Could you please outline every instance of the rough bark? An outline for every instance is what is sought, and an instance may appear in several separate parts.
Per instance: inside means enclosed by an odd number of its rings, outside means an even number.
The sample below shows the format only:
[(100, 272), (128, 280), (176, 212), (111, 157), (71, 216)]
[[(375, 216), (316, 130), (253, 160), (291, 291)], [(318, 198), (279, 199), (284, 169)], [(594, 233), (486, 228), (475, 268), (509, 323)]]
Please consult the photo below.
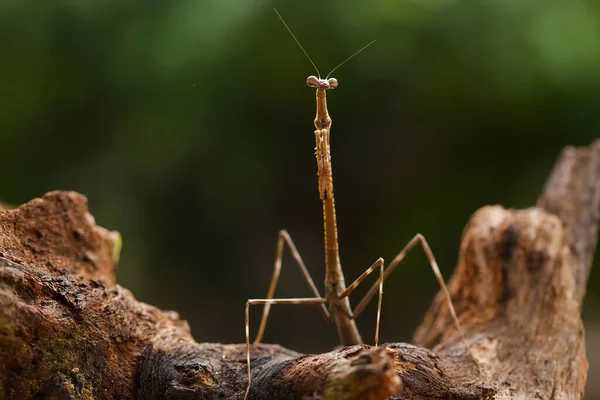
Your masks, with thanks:
[[(535, 208), (510, 211), (499, 206), (486, 206), (476, 212), (465, 227), (457, 268), (448, 284), (470, 351), (463, 347), (441, 293), (437, 295), (415, 336), (415, 345), (394, 343), (375, 348), (353, 346), (318, 355), (305, 356), (276, 345), (256, 345), (252, 351), (253, 382), (249, 397), (253, 399), (414, 399), (571, 399), (582, 398), (588, 369), (580, 310), (595, 249), (599, 209), (600, 141), (586, 148), (567, 148), (560, 157)], [(0, 211), (0, 398), (197, 399), (242, 398), (246, 387), (245, 345), (241, 344), (194, 343), (188, 325), (174, 314), (137, 301), (129, 291), (115, 284), (115, 246), (119, 243), (118, 236), (94, 225), (84, 197), (75, 193), (53, 192), (15, 209)]]

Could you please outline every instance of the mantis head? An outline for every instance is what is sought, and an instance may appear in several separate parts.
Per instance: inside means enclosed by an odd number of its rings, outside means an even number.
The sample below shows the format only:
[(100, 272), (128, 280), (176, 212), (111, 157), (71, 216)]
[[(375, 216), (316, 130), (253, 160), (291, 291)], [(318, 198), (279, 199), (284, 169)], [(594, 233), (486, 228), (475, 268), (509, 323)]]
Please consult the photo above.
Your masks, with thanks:
[(338, 83), (337, 79), (333, 78), (326, 79), (318, 78), (312, 75), (307, 78), (307, 84), (309, 87), (328, 90), (329, 89), (333, 89), (337, 88), (338, 84)]

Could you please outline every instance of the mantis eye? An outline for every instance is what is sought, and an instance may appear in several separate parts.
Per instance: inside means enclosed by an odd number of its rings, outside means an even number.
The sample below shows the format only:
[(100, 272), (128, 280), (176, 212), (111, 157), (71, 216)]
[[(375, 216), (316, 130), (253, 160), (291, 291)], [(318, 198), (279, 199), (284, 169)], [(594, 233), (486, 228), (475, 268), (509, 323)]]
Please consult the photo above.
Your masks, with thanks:
[(319, 86), (319, 80), (317, 77), (313, 76), (309, 76), (307, 79), (307, 84), (309, 87), (318, 88)]
[(338, 83), (337, 79), (333, 78), (329, 78), (328, 81), (329, 85), (331, 89), (334, 89), (338, 87)]

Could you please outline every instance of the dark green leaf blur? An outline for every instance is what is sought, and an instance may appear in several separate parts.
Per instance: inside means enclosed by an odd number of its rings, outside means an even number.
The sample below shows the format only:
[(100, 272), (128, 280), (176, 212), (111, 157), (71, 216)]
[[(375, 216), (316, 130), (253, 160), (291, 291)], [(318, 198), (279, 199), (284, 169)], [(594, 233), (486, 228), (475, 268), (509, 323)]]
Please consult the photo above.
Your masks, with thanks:
[[(317, 188), (314, 135), (315, 93), (304, 82), (315, 71), (272, 10), (276, 6), (323, 74), (376, 37), (377, 42), (335, 72), (340, 87), (328, 94), (341, 255), (347, 280), (352, 280), (380, 256), (390, 261), (417, 231), (426, 236), (446, 277), (450, 276), (456, 260), (461, 233), (472, 212), (489, 203), (519, 208), (532, 207), (559, 152), (566, 144), (585, 145), (600, 136), (600, 2), (592, 1), (547, 2), (519, 0), (303, 1), (239, 0), (71, 0), (40, 2), (0, 1), (0, 142), (1, 200), (17, 205), (57, 188), (84, 193), (99, 225), (122, 232), (123, 244), (118, 280), (141, 300), (177, 312), (189, 322), (197, 341), (243, 342), (245, 299), (265, 297), (272, 271), (277, 231), (287, 228), (321, 291), (324, 277), (322, 214)], [(439, 288), (421, 250), (415, 250), (385, 284), (381, 340), (407, 342)], [(335, 327), (326, 323), (313, 306), (274, 306), (264, 340), (306, 352), (326, 351), (336, 345)], [(592, 376), (600, 374), (600, 265), (591, 274), (584, 312)], [(310, 294), (290, 256), (286, 254), (277, 297), (302, 297)], [(358, 320), (365, 339), (373, 340), (376, 307), (374, 302)], [(591, 381), (586, 398), (600, 398), (600, 383)], [(256, 329), (260, 308), (251, 311), (253, 333)], [(367, 284), (351, 300), (356, 305)]]

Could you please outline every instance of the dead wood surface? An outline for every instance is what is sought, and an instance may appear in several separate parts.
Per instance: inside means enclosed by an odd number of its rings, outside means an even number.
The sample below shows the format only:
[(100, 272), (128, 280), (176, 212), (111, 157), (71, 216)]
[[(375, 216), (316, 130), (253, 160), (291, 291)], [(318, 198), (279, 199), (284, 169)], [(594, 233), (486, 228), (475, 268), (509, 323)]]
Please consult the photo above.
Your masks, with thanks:
[[(276, 345), (256, 345), (252, 352), (253, 385), (249, 396), (253, 399), (383, 399), (577, 399), (582, 399), (588, 370), (580, 311), (596, 245), (599, 205), (600, 141), (586, 147), (564, 149), (535, 207), (523, 210), (510, 210), (497, 206), (484, 206), (473, 215), (464, 230), (458, 263), (448, 286), (475, 363), (461, 343), (441, 294), (437, 295), (415, 336), (415, 345), (392, 343), (376, 348), (353, 346), (318, 355), (303, 355)], [(245, 345), (241, 344), (195, 343), (187, 323), (174, 314), (137, 301), (128, 290), (115, 284), (115, 249), (119, 236), (95, 225), (84, 196), (70, 192), (53, 192), (17, 208), (0, 211), (0, 398), (5, 399), (219, 399), (242, 398), (246, 385)]]

